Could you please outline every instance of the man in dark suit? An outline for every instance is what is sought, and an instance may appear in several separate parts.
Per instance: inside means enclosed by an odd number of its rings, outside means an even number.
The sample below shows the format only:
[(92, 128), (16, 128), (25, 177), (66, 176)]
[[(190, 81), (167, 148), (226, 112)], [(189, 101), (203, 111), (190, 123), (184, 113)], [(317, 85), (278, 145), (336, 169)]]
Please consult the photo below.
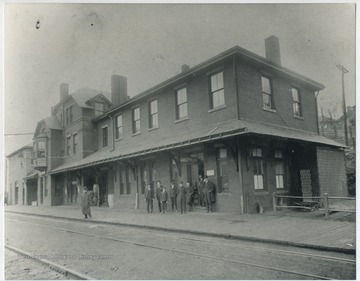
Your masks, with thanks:
[(185, 185), (184, 187), (182, 180), (179, 185), (179, 190), (180, 204), (180, 208), (181, 214), (186, 213), (186, 197), (187, 191)]
[(153, 212), (153, 202), (154, 196), (153, 191), (150, 184), (148, 184), (145, 190), (144, 197), (145, 202), (146, 200), (147, 207), (147, 211), (148, 213)]
[(162, 204), (160, 196), (163, 189), (163, 186), (161, 185), (161, 181), (157, 181), (156, 184), (156, 189), (155, 193), (158, 204), (159, 211), (161, 214), (162, 210)]
[(174, 212), (174, 206), (176, 211), (177, 212), (178, 212), (177, 199), (178, 194), (179, 192), (177, 186), (176, 187), (174, 181), (171, 181), (170, 191), (169, 189), (171, 204), (172, 212)]
[(215, 185), (211, 180), (210, 182), (207, 176), (205, 176), (204, 183), (204, 192), (205, 200), (207, 208), (207, 213), (211, 213), (213, 211), (214, 207), (215, 206), (213, 206), (216, 201), (216, 197), (215, 193), (216, 189)]

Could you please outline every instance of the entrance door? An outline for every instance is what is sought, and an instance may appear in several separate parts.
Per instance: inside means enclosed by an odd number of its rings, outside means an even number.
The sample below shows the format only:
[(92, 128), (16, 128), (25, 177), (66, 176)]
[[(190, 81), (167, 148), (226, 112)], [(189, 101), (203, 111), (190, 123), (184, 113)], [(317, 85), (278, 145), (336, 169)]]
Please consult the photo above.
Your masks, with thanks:
[(25, 205), (25, 189), (23, 186), (22, 191), (22, 205)]
[(17, 181), (15, 184), (15, 205), (19, 204), (18, 203), (19, 188)]
[(107, 173), (104, 173), (100, 176), (99, 181), (99, 201), (100, 206), (108, 203), (107, 196), (108, 198), (108, 186), (107, 177)]

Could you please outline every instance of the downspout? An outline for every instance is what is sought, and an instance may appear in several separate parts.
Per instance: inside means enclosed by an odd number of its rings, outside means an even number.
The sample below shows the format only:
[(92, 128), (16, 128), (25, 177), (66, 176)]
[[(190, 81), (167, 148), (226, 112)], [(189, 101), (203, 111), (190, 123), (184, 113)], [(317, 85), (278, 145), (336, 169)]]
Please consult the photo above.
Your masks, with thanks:
[(318, 134), (320, 134), (319, 124), (318, 109), (318, 105), (317, 98), (319, 94), (320, 90), (319, 89), (315, 95), (315, 98), (316, 112), (317, 130)]
[(235, 54), (233, 57), (233, 67), (234, 79), (235, 89), (237, 110), (237, 118), (239, 121), (240, 117), (240, 113), (239, 98), (238, 82), (237, 77), (237, 66), (236, 68)]
[[(242, 160), (241, 155), (242, 157), (241, 150), (240, 142), (239, 140), (235, 142), (237, 146), (238, 170), (239, 182), (241, 191), (240, 200), (241, 210), (241, 214), (243, 214), (247, 211), (244, 205), (245, 199), (244, 201), (245, 195), (245, 190), (243, 182), (242, 168), (242, 164), (241, 162)], [(236, 99), (237, 119), (240, 120), (240, 107), (239, 100), (240, 102), (239, 93), (239, 88), (238, 81), (236, 60), (234, 54), (233, 59), (233, 69), (234, 79), (235, 89)]]
[(114, 120), (111, 115), (108, 115), (109, 119), (110, 118), (112, 126), (112, 147), (110, 151), (111, 152), (115, 150), (115, 127)]

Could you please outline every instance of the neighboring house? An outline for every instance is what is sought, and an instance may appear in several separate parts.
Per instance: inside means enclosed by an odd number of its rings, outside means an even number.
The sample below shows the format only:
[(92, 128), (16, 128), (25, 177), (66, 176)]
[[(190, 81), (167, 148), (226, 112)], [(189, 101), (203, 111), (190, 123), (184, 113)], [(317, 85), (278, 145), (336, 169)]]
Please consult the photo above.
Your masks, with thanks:
[(7, 171), (6, 180), (5, 197), (8, 205), (31, 205), (32, 201), (36, 201), (36, 190), (31, 189), (27, 185), (26, 177), (33, 172), (32, 162), (31, 158), (32, 150), (32, 144), (23, 147), (6, 156), (6, 167)]
[[(33, 140), (37, 145), (46, 138), (46, 166), (42, 167), (47, 194), (43, 201), (48, 205), (74, 204), (81, 185), (94, 190), (99, 205), (126, 207), (144, 207), (139, 197), (143, 195), (147, 182), (153, 185), (160, 179), (163, 185), (169, 186), (171, 180), (189, 182), (193, 185), (197, 184), (199, 174), (206, 175), (217, 185), (217, 199), (216, 206), (218, 211), (247, 213), (256, 211), (259, 205), (266, 209), (272, 208), (272, 193), (291, 195), (320, 195), (324, 193), (335, 196), (347, 195), (344, 159), (342, 145), (319, 134), (315, 93), (323, 89), (323, 85), (281, 66), (279, 41), (274, 35), (265, 40), (266, 58), (260, 56), (236, 46), (192, 68), (184, 65), (181, 73), (128, 100), (126, 78), (119, 76), (112, 76), (112, 105), (105, 103), (108, 109), (96, 117), (94, 109), (101, 96), (85, 98), (87, 107), (83, 107), (73, 98), (67, 97), (54, 107), (52, 117), (60, 121), (62, 131), (52, 122), (51, 128), (40, 121)], [(72, 113), (66, 112), (72, 106)]]

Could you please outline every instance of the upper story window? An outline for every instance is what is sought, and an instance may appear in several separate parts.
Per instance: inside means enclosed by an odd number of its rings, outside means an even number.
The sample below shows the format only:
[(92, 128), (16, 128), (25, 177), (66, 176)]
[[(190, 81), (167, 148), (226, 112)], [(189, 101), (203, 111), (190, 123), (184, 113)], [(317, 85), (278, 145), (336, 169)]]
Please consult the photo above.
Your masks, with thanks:
[(210, 96), (211, 104), (211, 109), (215, 108), (220, 107), (225, 105), (224, 89), (224, 85), (223, 72), (218, 72), (220, 73), (215, 74), (210, 77), (210, 90), (211, 98)]
[(254, 184), (254, 188), (257, 190), (263, 190), (264, 188), (264, 176), (265, 178), (264, 169), (264, 165), (263, 152), (262, 148), (254, 148), (251, 155), (253, 159), (253, 164)]
[(176, 91), (176, 119), (180, 119), (188, 117), (187, 100), (187, 91), (186, 87), (185, 87)]
[(272, 91), (271, 82), (270, 78), (262, 76), (262, 90), (263, 104), (263, 108), (268, 109), (273, 109), (273, 102)]
[(96, 117), (103, 114), (105, 110), (105, 106), (104, 103), (95, 102), (94, 106), (95, 112), (95, 117)]
[(67, 155), (70, 155), (71, 153), (71, 136), (68, 136), (66, 142), (67, 151)]
[(123, 134), (123, 124), (122, 115), (117, 115), (115, 121), (116, 119), (116, 139), (118, 139), (122, 138)]
[(38, 158), (42, 158), (46, 156), (45, 151), (46, 150), (45, 145), (45, 141), (41, 141), (37, 142), (37, 156)]
[(67, 125), (73, 122), (73, 107), (71, 106), (67, 108), (66, 111), (66, 125)]
[(140, 125), (140, 109), (139, 107), (132, 109), (132, 119), (133, 123), (132, 126), (132, 130), (133, 134), (138, 133), (139, 133), (141, 128)]
[(154, 101), (149, 102), (149, 128), (157, 128), (159, 127), (158, 122), (158, 104), (157, 100), (152, 100)]
[(77, 153), (78, 141), (78, 136), (79, 135), (75, 134), (73, 136), (73, 154), (76, 154)]
[(292, 95), (293, 101), (293, 110), (294, 116), (301, 117), (302, 117), (302, 113), (301, 100), (300, 93), (299, 89), (295, 88), (291, 88)]
[(108, 127), (106, 126), (102, 128), (102, 147), (107, 147), (108, 145)]

